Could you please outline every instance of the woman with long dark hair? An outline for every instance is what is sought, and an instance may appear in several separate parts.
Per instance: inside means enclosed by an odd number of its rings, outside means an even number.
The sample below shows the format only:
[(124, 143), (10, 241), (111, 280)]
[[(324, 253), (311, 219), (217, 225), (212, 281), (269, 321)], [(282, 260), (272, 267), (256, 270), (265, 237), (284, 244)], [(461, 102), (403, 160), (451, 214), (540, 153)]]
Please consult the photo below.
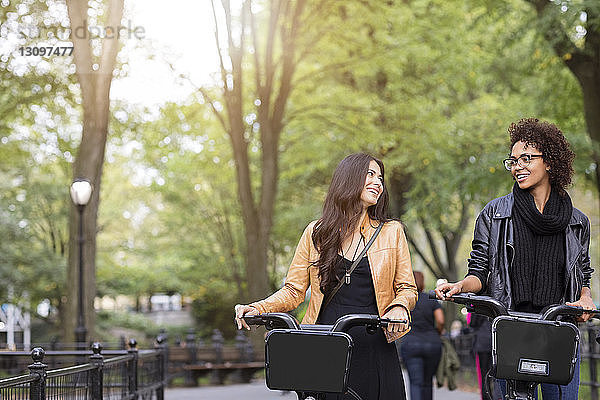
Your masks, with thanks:
[[(359, 153), (348, 156), (341, 161), (335, 171), (324, 204), (321, 219), (310, 223), (303, 233), (290, 266), (284, 286), (268, 298), (248, 305), (235, 305), (237, 328), (249, 328), (241, 317), (268, 312), (286, 312), (294, 309), (304, 301), (307, 290), (311, 287), (311, 297), (302, 324), (331, 324), (341, 316), (354, 313), (375, 314), (395, 320), (410, 320), (410, 311), (416, 303), (417, 295), (406, 238), (401, 223), (387, 216), (388, 193), (384, 183), (384, 167), (382, 162), (367, 154)], [(364, 400), (405, 399), (403, 379), (394, 341), (409, 331), (408, 324), (395, 323), (388, 325), (387, 330), (369, 336), (362, 327), (351, 328), (350, 333), (355, 342), (350, 369), (349, 384)], [(350, 274), (350, 267), (381, 224), (382, 228), (364, 257), (358, 261), (354, 270)], [(338, 282), (343, 282), (338, 291), (329, 299)], [(331, 396), (327, 399), (346, 398), (341, 396)]]
[[(564, 303), (589, 309), (596, 309), (591, 294), (590, 283), (593, 270), (590, 265), (589, 247), (590, 237), (590, 222), (582, 212), (573, 206), (566, 189), (571, 182), (574, 155), (567, 140), (556, 125), (533, 118), (527, 118), (512, 124), (508, 130), (510, 138), (510, 156), (502, 162), (515, 181), (512, 192), (487, 204), (477, 218), (467, 276), (459, 282), (441, 284), (435, 290), (440, 300), (462, 292), (483, 292), (503, 303), (508, 309), (522, 312), (539, 313), (545, 306)], [(555, 385), (541, 384), (543, 400), (563, 399), (572, 400), (578, 399), (579, 371), (579, 357), (571, 384), (559, 388)], [(590, 318), (590, 313), (583, 313), (582, 322)], [(505, 393), (505, 387), (501, 384), (500, 389)]]

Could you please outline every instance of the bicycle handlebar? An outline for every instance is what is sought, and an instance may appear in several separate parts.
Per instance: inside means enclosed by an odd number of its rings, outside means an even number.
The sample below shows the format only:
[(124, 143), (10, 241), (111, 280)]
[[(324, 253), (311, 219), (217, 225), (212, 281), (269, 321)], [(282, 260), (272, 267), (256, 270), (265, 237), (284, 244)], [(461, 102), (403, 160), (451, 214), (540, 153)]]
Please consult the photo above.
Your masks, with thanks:
[[(510, 311), (500, 302), (488, 296), (483, 296), (470, 293), (460, 293), (444, 299), (444, 300), (466, 305), (468, 311), (474, 312), (480, 314), (493, 318), (503, 315), (527, 315), (524, 313), (519, 313)], [(580, 307), (562, 304), (558, 305), (551, 305), (542, 310), (542, 314), (530, 314), (542, 320), (555, 320), (560, 316), (580, 316), (585, 312), (590, 313), (594, 316), (600, 315), (600, 310), (587, 310)], [(429, 297), (433, 299), (438, 299), (434, 291), (429, 291)]]
[(562, 304), (560, 305), (552, 305), (542, 310), (542, 314), (540, 319), (549, 320), (555, 320), (559, 316), (580, 316), (584, 313), (588, 313), (592, 314), (592, 318), (600, 316), (600, 310), (597, 309), (593, 310), (587, 310), (582, 307), (578, 306), (571, 306)]
[(277, 328), (300, 329), (300, 325), (296, 318), (286, 313), (265, 313), (256, 315), (246, 316), (242, 316), (248, 325), (263, 325), (268, 330), (276, 329)]
[(391, 323), (406, 323), (409, 321), (403, 320), (392, 320), (369, 314), (349, 314), (341, 317), (336, 321), (334, 325), (300, 325), (294, 317), (286, 313), (264, 313), (259, 315), (245, 316), (243, 317), (246, 322), (251, 325), (264, 325), (268, 331), (276, 328), (336, 332), (346, 332), (351, 328), (357, 326), (364, 326), (368, 328), (375, 328), (380, 327), (385, 328)]
[(359, 326), (363, 325), (367, 327), (374, 327), (372, 328), (380, 327), (385, 328), (391, 323), (407, 323), (407, 320), (391, 320), (386, 318), (382, 318), (376, 315), (366, 314), (351, 314), (340, 317), (332, 327), (331, 331), (340, 332), (346, 332), (351, 328), (355, 326)]
[[(468, 311), (474, 312), (493, 318), (502, 315), (509, 315), (508, 311), (504, 305), (498, 301), (488, 296), (482, 296), (471, 293), (460, 293), (444, 299), (444, 300), (466, 305)], [(429, 298), (433, 299), (437, 299), (436, 293), (433, 290), (429, 292)]]

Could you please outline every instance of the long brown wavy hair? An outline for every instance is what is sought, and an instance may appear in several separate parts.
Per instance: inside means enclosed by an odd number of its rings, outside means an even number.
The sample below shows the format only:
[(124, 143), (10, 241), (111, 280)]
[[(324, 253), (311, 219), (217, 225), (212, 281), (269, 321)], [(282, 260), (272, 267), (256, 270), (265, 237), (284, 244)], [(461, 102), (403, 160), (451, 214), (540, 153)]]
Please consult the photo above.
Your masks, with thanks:
[(351, 234), (359, 223), (362, 211), (361, 195), (365, 182), (370, 162), (375, 161), (381, 169), (383, 191), (376, 204), (368, 207), (367, 212), (370, 218), (382, 222), (388, 221), (388, 211), (389, 195), (383, 180), (384, 176), (384, 166), (381, 161), (370, 155), (363, 153), (357, 153), (345, 157), (338, 165), (333, 175), (323, 207), (323, 214), (316, 224), (312, 236), (313, 243), (319, 252), (319, 258), (313, 265), (317, 267), (320, 280), (320, 289), (326, 295), (334, 288), (338, 281), (338, 274), (341, 268), (341, 264), (338, 255), (342, 250), (342, 242)]

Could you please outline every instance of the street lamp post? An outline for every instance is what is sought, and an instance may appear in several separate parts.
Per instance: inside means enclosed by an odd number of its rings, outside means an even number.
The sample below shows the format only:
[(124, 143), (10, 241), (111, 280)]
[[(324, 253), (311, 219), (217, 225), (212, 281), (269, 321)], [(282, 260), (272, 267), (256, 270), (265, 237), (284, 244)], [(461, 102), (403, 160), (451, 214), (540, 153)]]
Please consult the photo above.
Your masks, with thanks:
[(83, 268), (83, 246), (84, 242), (83, 223), (83, 212), (90, 199), (92, 191), (92, 184), (86, 179), (77, 178), (72, 184), (70, 190), (71, 199), (78, 209), (79, 215), (79, 229), (78, 242), (79, 246), (78, 285), (78, 318), (77, 325), (75, 329), (75, 339), (79, 349), (85, 349), (87, 330), (85, 326), (84, 309), (84, 291)]

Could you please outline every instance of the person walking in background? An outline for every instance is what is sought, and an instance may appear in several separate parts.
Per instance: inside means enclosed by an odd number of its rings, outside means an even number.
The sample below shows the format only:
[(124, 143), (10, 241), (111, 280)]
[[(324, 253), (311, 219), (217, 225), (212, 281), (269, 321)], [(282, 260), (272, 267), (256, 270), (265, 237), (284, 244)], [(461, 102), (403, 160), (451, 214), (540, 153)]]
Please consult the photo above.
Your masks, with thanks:
[(484, 393), (487, 389), (494, 400), (501, 398), (501, 395), (498, 393), (494, 384), (486, 385), (489, 381), (488, 374), (492, 366), (492, 351), (491, 322), (488, 317), (474, 313), (467, 314), (467, 322), (473, 333), (473, 350), (476, 360), (476, 365), (478, 376), (478, 383), (482, 400), (488, 400), (487, 396), (484, 397)]
[[(354, 327), (348, 332), (354, 339), (348, 385), (365, 400), (396, 400), (406, 398), (400, 365), (395, 345), (391, 342), (403, 336), (409, 329), (410, 311), (417, 301), (417, 291), (414, 281), (407, 241), (401, 223), (387, 217), (388, 194), (384, 181), (384, 167), (382, 162), (367, 154), (361, 153), (345, 157), (335, 170), (324, 204), (322, 218), (309, 224), (303, 233), (288, 271), (284, 286), (268, 298), (246, 305), (235, 305), (235, 319), (239, 328), (249, 328), (242, 316), (269, 312), (286, 312), (294, 309), (304, 301), (307, 290), (311, 287), (311, 297), (302, 324), (333, 324), (339, 317), (349, 314), (376, 314), (392, 320), (404, 320), (404, 323), (389, 323), (386, 332), (380, 330), (373, 335), (367, 333), (364, 327)], [(327, 394), (326, 399), (351, 399), (349, 395), (342, 396)], [(364, 255), (360, 254), (371, 244)]]
[[(589, 219), (579, 210), (574, 208), (566, 188), (571, 182), (574, 154), (562, 132), (553, 124), (533, 118), (527, 118), (511, 124), (508, 130), (510, 137), (510, 156), (502, 162), (515, 181), (511, 193), (488, 203), (481, 212), (476, 221), (467, 277), (457, 283), (443, 283), (436, 288), (438, 298), (445, 299), (462, 292), (485, 293), (504, 304), (508, 309), (522, 312), (539, 313), (545, 306), (564, 303), (589, 309), (595, 309), (590, 288), (592, 270), (589, 257), (590, 227)], [(573, 379), (569, 384), (561, 387), (551, 384), (541, 384), (543, 400), (576, 400), (578, 396), (580, 360), (578, 356)], [(580, 320), (589, 320), (590, 314), (585, 312)], [(499, 381), (504, 396), (506, 390), (505, 385)]]
[(408, 372), (409, 378), (410, 396), (411, 400), (431, 400), (433, 395), (433, 377), (437, 370), (442, 351), (442, 345), (440, 337), (444, 324), (444, 314), (438, 300), (430, 299), (424, 291), (424, 274), (419, 271), (414, 271), (414, 276), (419, 294), (417, 303), (412, 312), (412, 330), (401, 340), (400, 349), (401, 355)]

